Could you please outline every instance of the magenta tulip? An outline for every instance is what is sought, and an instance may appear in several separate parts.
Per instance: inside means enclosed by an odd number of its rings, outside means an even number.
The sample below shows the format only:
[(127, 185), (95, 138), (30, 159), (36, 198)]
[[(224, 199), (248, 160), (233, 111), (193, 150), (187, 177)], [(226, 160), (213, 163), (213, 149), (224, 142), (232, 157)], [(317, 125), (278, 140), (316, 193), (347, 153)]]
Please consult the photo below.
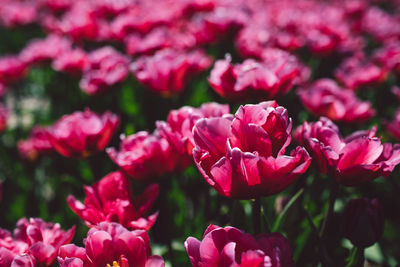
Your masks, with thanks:
[(193, 267), (207, 266), (212, 267), (285, 267), (294, 266), (290, 245), (288, 240), (279, 233), (261, 234), (256, 237), (253, 236), (233, 227), (226, 227), (222, 228), (214, 225), (209, 225), (205, 232), (201, 241), (192, 237), (187, 238), (185, 242), (185, 248)]
[(70, 207), (85, 223), (88, 227), (92, 227), (103, 221), (112, 222), (117, 222), (126, 228), (134, 230), (139, 229), (149, 230), (153, 225), (157, 219), (158, 213), (148, 214), (152, 206), (158, 195), (159, 186), (155, 184), (148, 186), (144, 193), (140, 196), (134, 199), (132, 193), (130, 180), (121, 172), (117, 171), (109, 174), (91, 186), (85, 186), (85, 190), (86, 196), (84, 204), (77, 200), (71, 195), (68, 196), (67, 201)]
[(380, 138), (375, 137), (376, 127), (369, 131), (358, 131), (345, 138), (342, 138), (336, 125), (332, 123), (329, 119), (322, 117), (319, 121), (312, 123), (305, 123), (297, 128), (295, 134), (295, 139), (301, 144), (311, 153), (315, 163), (319, 168), (321, 172), (329, 175), (335, 178), (337, 182), (347, 186), (358, 186), (374, 179), (380, 176), (389, 176), (392, 172), (396, 165), (400, 163), (400, 145), (387, 143), (382, 144)]
[(83, 112), (75, 112), (69, 115), (65, 115), (49, 128), (48, 135), (49, 140), (55, 150), (62, 155), (66, 157), (85, 157), (93, 153), (100, 151), (104, 149), (115, 132), (119, 124), (119, 117), (109, 112), (106, 112), (101, 116), (87, 109)]
[(200, 119), (193, 129), (195, 145), (193, 152), (194, 160), (198, 168), (208, 183), (212, 186), (221, 194), (228, 197), (239, 199), (250, 199), (262, 196), (272, 195), (280, 192), (289, 186), (302, 174), (306, 171), (311, 161), (310, 157), (304, 148), (298, 147), (290, 153), (290, 157), (285, 154), (286, 147), (290, 144), (292, 123), (288, 116), (286, 109), (278, 105), (273, 101), (252, 105), (246, 105), (239, 108), (234, 117), (230, 116)]
[(121, 225), (117, 223), (102, 222), (90, 229), (84, 242), (85, 248), (79, 247), (72, 244), (63, 246), (59, 249), (58, 256), (58, 261), (61, 267), (87, 267), (112, 266), (127, 267), (131, 266), (144, 267), (164, 267), (164, 260), (159, 256), (151, 256), (151, 248), (149, 242), (149, 238), (145, 230), (141, 230), (129, 231)]

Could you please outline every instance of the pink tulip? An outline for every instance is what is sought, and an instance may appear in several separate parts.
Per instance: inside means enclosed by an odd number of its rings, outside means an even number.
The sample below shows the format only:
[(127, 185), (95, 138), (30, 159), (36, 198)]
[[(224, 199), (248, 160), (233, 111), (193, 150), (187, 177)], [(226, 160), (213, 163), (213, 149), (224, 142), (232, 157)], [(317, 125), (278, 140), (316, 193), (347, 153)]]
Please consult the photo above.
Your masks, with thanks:
[(52, 153), (54, 150), (49, 140), (47, 133), (48, 129), (44, 127), (36, 126), (31, 131), (30, 135), (28, 139), (19, 141), (18, 144), (18, 150), (21, 158), (26, 159), (31, 161), (35, 161), (38, 157)]
[(27, 69), (27, 65), (23, 62), (16, 56), (6, 56), (0, 58), (0, 83), (5, 85), (6, 84), (19, 81), (24, 75), (25, 74)]
[(109, 141), (115, 132), (119, 124), (119, 119), (114, 113), (106, 112), (101, 116), (87, 109), (83, 112), (75, 112), (69, 115), (65, 115), (49, 128), (48, 135), (49, 140), (55, 150), (62, 155), (66, 157), (85, 157), (95, 152), (102, 151), (107, 145)]
[(288, 53), (278, 49), (268, 49), (263, 52), (262, 57), (263, 61), (258, 61), (251, 59), (246, 59), (243, 63), (234, 65), (231, 62), (230, 54), (224, 59), (216, 62), (210, 74), (209, 82), (213, 89), (220, 95), (229, 99), (238, 100), (242, 100), (251, 97), (255, 97), (259, 99), (272, 99), (287, 94), (290, 89), (302, 79), (302, 75), (303, 67), (297, 62), (296, 58)]
[(263, 234), (254, 237), (236, 228), (227, 226), (223, 228), (213, 225), (209, 225), (205, 232), (201, 241), (192, 237), (187, 238), (185, 242), (185, 248), (193, 267), (207, 266), (212, 267), (229, 267), (233, 266), (238, 267), (287, 267), (294, 266), (290, 245), (288, 240), (279, 233)]
[(121, 142), (119, 152), (114, 148), (108, 148), (107, 152), (112, 161), (118, 165), (125, 172), (130, 176), (140, 181), (145, 181), (154, 179), (160, 176), (182, 168), (181, 164), (187, 165), (179, 160), (180, 156), (176, 154), (167, 140), (159, 135), (157, 131), (153, 134), (143, 131), (142, 131), (127, 137), (121, 135)]
[(114, 85), (123, 81), (127, 77), (129, 73), (128, 66), (129, 62), (127, 58), (123, 55), (118, 52), (110, 46), (107, 46), (91, 52), (88, 56), (89, 66), (83, 74), (82, 80), (80, 82), (80, 86), (83, 91), (88, 94), (91, 95), (102, 93), (110, 89)]
[(197, 121), (202, 118), (221, 117), (225, 114), (229, 114), (229, 106), (216, 103), (206, 103), (197, 108), (186, 106), (179, 109), (170, 111), (166, 122), (162, 121), (157, 121), (157, 128), (161, 136), (167, 139), (169, 143), (173, 148), (176, 151), (184, 157), (182, 158), (188, 157), (188, 163), (192, 162), (192, 151), (194, 147), (194, 143), (192, 130), (196, 122)]
[(134, 76), (142, 83), (147, 86), (152, 90), (164, 96), (168, 96), (181, 93), (191, 78), (197, 74), (207, 69), (211, 65), (212, 61), (210, 57), (206, 56), (203, 52), (199, 50), (191, 52), (185, 52), (167, 49), (158, 51), (152, 56), (142, 57), (131, 64), (131, 70)]
[(117, 223), (102, 222), (90, 229), (84, 242), (85, 248), (79, 247), (72, 244), (62, 246), (58, 253), (58, 261), (61, 267), (88, 267), (111, 266), (130, 267), (128, 266), (147, 267), (164, 267), (164, 260), (159, 256), (151, 256), (151, 248), (149, 242), (149, 238), (145, 230), (141, 230), (129, 231), (121, 225)]
[(359, 100), (351, 89), (341, 89), (333, 80), (327, 79), (320, 79), (313, 83), (310, 87), (299, 90), (298, 94), (305, 107), (311, 112), (319, 116), (325, 116), (335, 121), (340, 121), (350, 123), (365, 121), (375, 115), (375, 111), (369, 102)]
[(13, 236), (6, 230), (0, 228), (0, 266), (4, 267), (17, 266), (51, 266), (56, 258), (57, 256), (58, 250), (62, 245), (67, 244), (72, 240), (75, 231), (75, 227), (73, 227), (66, 232), (61, 229), (59, 224), (47, 223), (39, 218), (30, 218), (29, 221), (25, 218), (21, 218), (17, 223)]
[(310, 157), (304, 148), (298, 147), (290, 153), (290, 157), (285, 154), (286, 147), (290, 144), (292, 123), (288, 116), (286, 109), (278, 105), (273, 101), (252, 105), (246, 105), (239, 108), (234, 117), (228, 116), (213, 118), (207, 118), (198, 120), (193, 130), (195, 145), (193, 152), (194, 160), (198, 168), (208, 183), (212, 186), (221, 194), (228, 197), (239, 199), (249, 199), (279, 193), (290, 185), (302, 174), (306, 171), (311, 161)]
[(131, 184), (127, 177), (121, 172), (117, 171), (109, 174), (99, 181), (90, 186), (85, 186), (85, 190), (86, 196), (84, 204), (77, 200), (71, 195), (68, 196), (67, 201), (70, 207), (85, 223), (88, 227), (92, 227), (103, 221), (112, 222), (117, 222), (129, 229), (140, 229), (149, 230), (155, 222), (159, 212), (149, 215), (148, 213), (157, 197), (159, 188), (157, 184), (149, 185), (143, 194), (134, 199), (131, 188)]
[(389, 176), (392, 172), (396, 165), (400, 163), (400, 145), (387, 143), (382, 144), (380, 138), (375, 137), (376, 127), (369, 131), (359, 131), (354, 133), (346, 138), (342, 138), (336, 125), (332, 123), (329, 119), (322, 117), (319, 121), (312, 123), (305, 123), (297, 128), (295, 134), (296, 140), (306, 148), (311, 153), (314, 160), (321, 172), (329, 175), (335, 178), (337, 182), (347, 186), (358, 186), (381, 176)]

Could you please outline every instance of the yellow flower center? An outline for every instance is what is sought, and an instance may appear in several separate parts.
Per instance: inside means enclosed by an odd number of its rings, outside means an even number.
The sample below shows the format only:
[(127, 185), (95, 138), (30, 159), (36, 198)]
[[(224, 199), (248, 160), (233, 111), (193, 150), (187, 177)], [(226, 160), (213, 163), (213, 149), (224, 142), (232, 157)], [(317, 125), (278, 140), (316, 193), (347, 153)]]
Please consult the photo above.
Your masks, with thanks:
[[(120, 266), (117, 261), (113, 261), (112, 266), (113, 267), (120, 267)], [(110, 263), (109, 265), (108, 263), (106, 267), (111, 267)]]

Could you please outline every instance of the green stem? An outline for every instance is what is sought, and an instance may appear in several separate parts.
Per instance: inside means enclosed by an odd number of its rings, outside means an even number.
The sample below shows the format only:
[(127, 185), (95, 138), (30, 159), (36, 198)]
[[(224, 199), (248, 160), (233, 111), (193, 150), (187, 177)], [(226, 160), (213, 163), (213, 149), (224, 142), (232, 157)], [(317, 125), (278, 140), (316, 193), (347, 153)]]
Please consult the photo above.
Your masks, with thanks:
[(258, 234), (261, 233), (261, 222), (260, 224), (261, 218), (261, 209), (260, 198), (258, 197), (254, 199), (252, 203), (252, 218), (253, 222), (254, 234)]
[(339, 188), (339, 184), (335, 181), (334, 182), (331, 189), (329, 200), (329, 205), (320, 231), (320, 235), (321, 239), (324, 239), (328, 227), (331, 222), (333, 216), (334, 210), (334, 206), (335, 202), (338, 192)]
[(364, 258), (364, 248), (357, 247), (353, 247), (353, 248), (350, 255), (348, 259), (348, 265), (347, 263), (346, 267), (354, 267), (363, 266)]

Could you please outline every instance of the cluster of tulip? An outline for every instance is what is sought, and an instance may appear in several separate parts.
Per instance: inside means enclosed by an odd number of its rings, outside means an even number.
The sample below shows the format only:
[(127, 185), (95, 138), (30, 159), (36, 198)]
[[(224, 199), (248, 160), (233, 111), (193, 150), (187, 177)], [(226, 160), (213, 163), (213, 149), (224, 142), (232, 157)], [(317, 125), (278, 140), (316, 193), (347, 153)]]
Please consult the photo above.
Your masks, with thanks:
[[(385, 230), (384, 209), (376, 192), (365, 194), (362, 189), (381, 176), (394, 178), (395, 168), (400, 162), (400, 145), (382, 141), (400, 139), (400, 74), (400, 2), (396, 0), (360, 0), (338, 1), (296, 0), (273, 1), (253, 0), (98, 0), (3, 0), (0, 7), (0, 31), (11, 34), (36, 27), (47, 34), (23, 44), (19, 53), (0, 56), (0, 145), (13, 152), (0, 154), (0, 161), (18, 151), (20, 166), (32, 175), (42, 169), (40, 161), (58, 162), (89, 162), (92, 178), (85, 180), (83, 203), (74, 196), (83, 185), (76, 179), (77, 189), (67, 193), (68, 187), (56, 189), (67, 195), (66, 202), (81, 224), (64, 231), (59, 224), (49, 223), (40, 218), (19, 219), (13, 234), (0, 227), (0, 267), (31, 266), (93, 267), (98, 266), (127, 267), (131, 266), (158, 267), (177, 263), (173, 247), (186, 251), (186, 261), (194, 266), (289, 267), (296, 263), (358, 266), (364, 262), (365, 249), (379, 242)], [(12, 126), (21, 114), (16, 112), (23, 84), (30, 83), (34, 72), (63, 73), (85, 93), (82, 109), (49, 121), (36, 119), (20, 140), (19, 124)], [(187, 189), (177, 179), (188, 174), (193, 181), (194, 195), (190, 196), (193, 214), (203, 200), (207, 207), (229, 202), (229, 212), (240, 210), (252, 225), (217, 218), (223, 208), (200, 215), (203, 225), (175, 220), (201, 231), (208, 225), (201, 240), (187, 235), (159, 241), (169, 251), (165, 254), (152, 239), (158, 240), (156, 228), (164, 232), (172, 231), (165, 221), (169, 195), (177, 199), (181, 197), (172, 186), (183, 192)], [(13, 182), (7, 165), (0, 162), (0, 205), (7, 205), (11, 198), (7, 188)], [(300, 213), (297, 219), (298, 229), (308, 228), (306, 237), (282, 230), (285, 218), (290, 222), (289, 211), (297, 208)], [(123, 107), (116, 102), (106, 108), (100, 102), (106, 99), (113, 99), (127, 89), (142, 92), (143, 99), (125, 100)], [(329, 202), (309, 211), (309, 202), (320, 203), (328, 199), (311, 189), (325, 180), (319, 190), (329, 195)], [(167, 104), (169, 113), (166, 119), (147, 115), (148, 109), (157, 110)], [(329, 249), (339, 246), (343, 236), (354, 245), (351, 253)], [(269, 224), (270, 207), (267, 199), (276, 200), (278, 214), (274, 224)], [(342, 235), (333, 239), (336, 219), (341, 214)], [(128, 128), (138, 121), (133, 113), (146, 120), (147, 130), (138, 125)], [(290, 188), (297, 192), (287, 199), (280, 194)], [(341, 209), (336, 209), (340, 191), (345, 191)], [(299, 258), (307, 248), (314, 259)], [(112, 165), (112, 170), (102, 173), (102, 163)], [(194, 97), (188, 101), (187, 93), (193, 86)], [(119, 144), (114, 137), (122, 127)], [(394, 180), (392, 195), (400, 188)], [(64, 100), (49, 105), (68, 105)], [(400, 263), (400, 259), (390, 258), (391, 262)], [(85, 236), (81, 247), (75, 245)], [(43, 217), (51, 217), (50, 208)], [(394, 115), (393, 122), (384, 119)], [(76, 228), (79, 236), (73, 241)], [(370, 127), (371, 120), (379, 126)], [(143, 193), (135, 195), (132, 188)], [(238, 226), (219, 227), (214, 224)], [(135, 110), (148, 105), (147, 110)], [(86, 176), (79, 171), (76, 176)], [(381, 264), (390, 260), (380, 259)]]

